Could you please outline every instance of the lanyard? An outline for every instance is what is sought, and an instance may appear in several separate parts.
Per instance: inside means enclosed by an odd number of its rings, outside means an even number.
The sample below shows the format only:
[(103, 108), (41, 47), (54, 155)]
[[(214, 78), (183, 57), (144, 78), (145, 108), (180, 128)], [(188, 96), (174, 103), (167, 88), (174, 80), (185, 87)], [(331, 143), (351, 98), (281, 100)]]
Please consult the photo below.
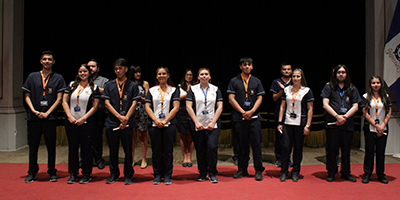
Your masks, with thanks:
[(79, 83), (77, 98), (77, 105), (79, 102), (79, 97), (82, 90), (82, 89), (86, 88), (87, 84), (88, 85), (88, 81), (82, 88), (80, 84)]
[(375, 103), (376, 113), (376, 117), (378, 117), (378, 105), (380, 98), (380, 96), (378, 96), (378, 100), (376, 100), (374, 96), (372, 96)]
[(241, 76), (244, 86), (246, 95), (246, 99), (248, 99), (248, 86), (249, 80), (251, 76), (251, 73), (249, 76), (246, 81), (244, 79), (242, 73)]
[(42, 80), (43, 86), (43, 97), (45, 97), (45, 89), (47, 86), (49, 80), (50, 74), (45, 78), (44, 79), (43, 72), (41, 71)]
[(344, 104), (344, 100), (343, 99), (345, 92), (344, 88), (342, 89), (338, 86), (337, 86), (339, 94), (341, 98), (342, 107)]
[(120, 98), (120, 106), (122, 106), (122, 96), (124, 88), (124, 86), (126, 82), (127, 78), (126, 77), (123, 83), (121, 88), (118, 80), (118, 77), (116, 80), (117, 85)]
[(167, 85), (164, 92), (161, 90), (161, 86), (159, 86), (159, 90), (161, 98), (161, 113), (163, 113), (163, 106), (164, 98), (168, 88), (168, 85)]
[(209, 85), (207, 86), (206, 91), (205, 93), (204, 90), (204, 89), (200, 83), (200, 86), (205, 97), (205, 106), (207, 106), (207, 95), (209, 87)]
[(295, 99), (297, 96), (301, 88), (300, 86), (296, 93), (296, 95), (294, 95), (294, 88), (292, 85), (292, 102), (293, 100), (292, 109), (294, 113), (295, 105)]

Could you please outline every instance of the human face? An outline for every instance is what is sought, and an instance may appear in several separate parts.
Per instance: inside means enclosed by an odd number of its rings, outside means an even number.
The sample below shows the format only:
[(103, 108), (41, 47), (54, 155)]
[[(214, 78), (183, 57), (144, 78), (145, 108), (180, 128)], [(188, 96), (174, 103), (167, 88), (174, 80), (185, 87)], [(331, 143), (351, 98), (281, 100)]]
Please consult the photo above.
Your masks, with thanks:
[(168, 84), (167, 83), (169, 77), (169, 74), (167, 72), (164, 68), (160, 68), (157, 72), (156, 79), (157, 77), (158, 82), (162, 85)]
[(339, 69), (336, 74), (337, 81), (340, 82), (344, 82), (347, 77), (347, 75), (346, 70), (342, 67), (340, 68)]
[(242, 73), (247, 74), (247, 75), (251, 73), (251, 71), (253, 68), (253, 67), (252, 63), (246, 62), (248, 63), (242, 63), (240, 66), (241, 71), (242, 69)]
[(97, 67), (97, 63), (93, 61), (91, 61), (86, 64), (90, 67), (91, 73), (91, 74), (95, 74), (99, 72), (99, 68)]
[(136, 72), (135, 74), (134, 72), (134, 76), (135, 80), (140, 80), (141, 76), (141, 72)]
[(210, 79), (211, 79), (211, 78), (210, 74), (208, 70), (201, 70), (198, 76), (198, 80), (199, 79), (201, 84), (208, 84)]
[(284, 77), (290, 77), (292, 73), (292, 69), (291, 65), (284, 65), (283, 67), (282, 65), (281, 72)]
[(47, 70), (51, 70), (52, 67), (55, 62), (55, 60), (54, 60), (52, 55), (48, 54), (44, 54), (41, 59), (40, 62), (41, 63), (43, 68)]
[(185, 75), (185, 81), (187, 82), (191, 82), (193, 79), (193, 75), (192, 71), (188, 71)]
[(79, 68), (78, 75), (82, 82), (83, 81), (88, 81), (89, 72), (87, 68), (83, 66), (82, 66)]
[(372, 91), (376, 92), (380, 92), (379, 91), (381, 87), (381, 83), (379, 79), (377, 78), (373, 78), (371, 81), (371, 85)]
[(114, 67), (114, 71), (116, 75), (118, 78), (122, 78), (125, 77), (125, 73), (127, 72), (128, 68), (124, 66), (117, 65)]
[(293, 71), (292, 78), (293, 84), (297, 86), (301, 85), (301, 77), (302, 79), (301, 74), (299, 71), (295, 71), (294, 73)]

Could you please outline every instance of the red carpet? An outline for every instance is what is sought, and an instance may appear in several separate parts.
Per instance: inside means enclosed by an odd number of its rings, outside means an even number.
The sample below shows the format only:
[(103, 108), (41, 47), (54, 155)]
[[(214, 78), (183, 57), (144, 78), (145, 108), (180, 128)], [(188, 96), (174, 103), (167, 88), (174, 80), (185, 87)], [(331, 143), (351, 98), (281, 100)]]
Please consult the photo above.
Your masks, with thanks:
[(395, 177), (400, 177), (400, 164), (386, 164), (386, 174), (389, 184), (385, 185), (376, 180), (376, 175), (372, 176), (370, 184), (361, 184), (362, 164), (352, 164), (352, 174), (357, 177), (357, 184), (345, 181), (337, 176), (335, 182), (329, 183), (325, 181), (326, 176), (325, 165), (302, 166), (302, 171), (299, 182), (295, 183), (289, 179), (281, 184), (279, 180), (279, 168), (272, 166), (267, 166), (263, 181), (258, 182), (254, 180), (254, 169), (248, 170), (252, 177), (245, 177), (241, 179), (233, 179), (232, 177), (237, 168), (233, 166), (218, 166), (219, 173), (217, 177), (220, 182), (212, 185), (209, 181), (201, 182), (195, 181), (198, 176), (197, 171), (197, 166), (190, 168), (185, 168), (175, 165), (172, 180), (173, 184), (168, 186), (163, 184), (157, 185), (152, 184), (153, 177), (151, 166), (143, 170), (135, 166), (134, 184), (127, 186), (123, 184), (124, 178), (110, 185), (105, 184), (105, 180), (109, 175), (108, 166), (103, 170), (94, 169), (91, 182), (85, 185), (77, 183), (68, 186), (66, 182), (69, 177), (66, 164), (57, 165), (58, 173), (60, 180), (56, 182), (49, 182), (45, 164), (40, 164), (40, 171), (35, 182), (31, 183), (23, 183), (29, 164), (11, 164), (1, 163), (0, 181), (0, 199), (202, 199), (206, 198), (219, 199), (342, 199), (400, 199), (398, 193), (400, 186), (400, 181)]

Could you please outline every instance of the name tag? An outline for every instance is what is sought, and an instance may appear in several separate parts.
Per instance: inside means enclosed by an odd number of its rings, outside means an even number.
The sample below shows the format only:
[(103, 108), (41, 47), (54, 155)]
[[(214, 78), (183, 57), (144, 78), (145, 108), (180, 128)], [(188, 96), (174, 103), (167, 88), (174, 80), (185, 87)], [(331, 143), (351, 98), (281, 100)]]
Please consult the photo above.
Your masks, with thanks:
[(210, 113), (206, 110), (203, 110), (202, 113), (202, 115), (206, 115)]
[(379, 125), (380, 124), (380, 120), (378, 119), (376, 119), (375, 122), (375, 124)]
[(161, 120), (166, 118), (165, 117), (164, 113), (160, 113), (162, 114), (159, 114), (158, 118)]
[(48, 101), (44, 100), (42, 101), (40, 101), (40, 105), (44, 107), (44, 106), (48, 106)]
[(76, 112), (80, 112), (81, 110), (81, 109), (77, 104), (74, 108), (75, 113)]
[(291, 119), (292, 118), (296, 118), (297, 116), (297, 114), (293, 112), (293, 113), (290, 114)]
[(248, 107), (252, 104), (248, 101), (244, 101), (244, 106), (248, 106)]
[(346, 114), (347, 113), (347, 109), (343, 107), (341, 107), (340, 110), (340, 114)]

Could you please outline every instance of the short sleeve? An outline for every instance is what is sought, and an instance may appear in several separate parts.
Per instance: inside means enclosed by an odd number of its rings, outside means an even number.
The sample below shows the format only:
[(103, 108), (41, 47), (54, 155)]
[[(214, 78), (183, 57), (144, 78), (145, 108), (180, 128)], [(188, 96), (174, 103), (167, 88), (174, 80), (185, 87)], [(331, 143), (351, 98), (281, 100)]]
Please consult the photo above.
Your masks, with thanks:
[(187, 101), (189, 101), (193, 102), (194, 100), (194, 94), (191, 88), (190, 88), (187, 95), (186, 100)]
[(223, 101), (223, 98), (222, 93), (218, 87), (217, 93), (216, 91), (217, 98), (216, 96), (216, 101), (219, 102)]
[(330, 88), (328, 83), (327, 83), (322, 90), (321, 95), (319, 95), (323, 98), (329, 98), (330, 94)]

